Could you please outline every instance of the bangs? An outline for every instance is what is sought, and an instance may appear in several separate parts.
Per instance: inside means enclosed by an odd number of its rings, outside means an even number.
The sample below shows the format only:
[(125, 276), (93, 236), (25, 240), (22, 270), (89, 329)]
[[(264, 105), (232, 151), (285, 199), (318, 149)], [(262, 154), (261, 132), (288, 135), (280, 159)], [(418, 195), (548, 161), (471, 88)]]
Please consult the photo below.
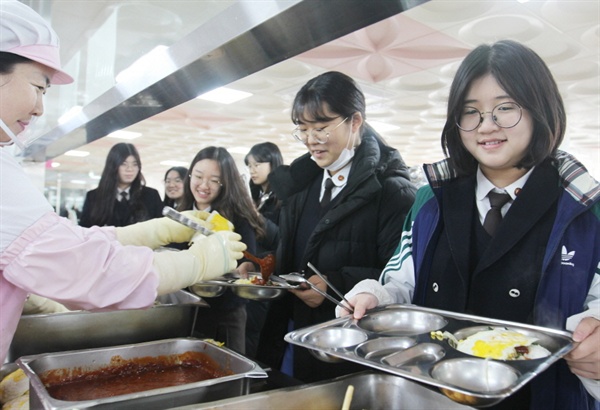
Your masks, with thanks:
[(303, 95), (298, 95), (294, 102), (292, 110), (292, 122), (297, 125), (300, 124), (331, 121), (339, 116), (337, 114), (327, 115), (325, 111), (329, 106), (326, 101), (322, 100), (319, 94), (308, 89)]

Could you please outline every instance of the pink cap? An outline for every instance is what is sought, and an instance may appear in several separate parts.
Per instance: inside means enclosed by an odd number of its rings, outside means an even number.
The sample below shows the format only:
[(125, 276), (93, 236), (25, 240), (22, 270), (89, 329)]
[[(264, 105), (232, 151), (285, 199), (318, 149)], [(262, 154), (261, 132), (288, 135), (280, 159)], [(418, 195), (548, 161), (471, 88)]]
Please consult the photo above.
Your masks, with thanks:
[(24, 4), (16, 0), (0, 0), (0, 51), (16, 54), (34, 61), (51, 68), (55, 71), (50, 81), (53, 84), (68, 84), (73, 82), (73, 78), (61, 70), (59, 50), (59, 40), (57, 34), (41, 16)]

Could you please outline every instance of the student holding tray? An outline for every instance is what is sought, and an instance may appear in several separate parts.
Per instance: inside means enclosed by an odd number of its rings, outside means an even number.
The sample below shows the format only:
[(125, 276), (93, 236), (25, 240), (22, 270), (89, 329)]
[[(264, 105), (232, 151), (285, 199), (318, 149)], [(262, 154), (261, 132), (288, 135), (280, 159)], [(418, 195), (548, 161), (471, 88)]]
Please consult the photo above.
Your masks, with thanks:
[[(565, 110), (557, 85), (545, 63), (534, 51), (514, 41), (507, 40), (477, 47), (465, 59), (458, 70), (450, 90), (447, 120), (442, 133), (442, 144), (447, 160), (423, 166), (430, 184), (419, 190), (415, 203), (405, 222), (401, 242), (378, 280), (361, 281), (346, 296), (354, 306), (354, 318), (361, 318), (366, 310), (382, 304), (405, 303), (572, 331), (575, 349), (509, 398), (499, 404), (497, 408), (566, 409), (600, 409), (600, 311), (600, 185), (574, 157), (558, 149), (563, 140), (566, 126)], [(342, 309), (337, 309), (338, 316), (348, 314)]]

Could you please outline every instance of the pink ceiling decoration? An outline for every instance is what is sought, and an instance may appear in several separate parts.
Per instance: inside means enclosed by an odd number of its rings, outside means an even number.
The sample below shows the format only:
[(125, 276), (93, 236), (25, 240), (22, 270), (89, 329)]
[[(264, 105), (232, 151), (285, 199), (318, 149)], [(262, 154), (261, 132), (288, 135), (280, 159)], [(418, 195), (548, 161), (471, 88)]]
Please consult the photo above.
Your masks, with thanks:
[(302, 54), (296, 59), (331, 70), (339, 70), (353, 77), (369, 82), (376, 83), (420, 71), (433, 68), (464, 57), (471, 48), (466, 44), (402, 15), (398, 15), (384, 21), (348, 35)]

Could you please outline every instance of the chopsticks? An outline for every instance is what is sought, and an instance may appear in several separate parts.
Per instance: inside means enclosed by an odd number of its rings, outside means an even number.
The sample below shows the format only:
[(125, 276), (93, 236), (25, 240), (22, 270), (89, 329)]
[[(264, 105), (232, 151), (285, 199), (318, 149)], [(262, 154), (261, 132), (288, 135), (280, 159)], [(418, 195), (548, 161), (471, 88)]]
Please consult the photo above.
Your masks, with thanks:
[(353, 395), (354, 391), (354, 386), (352, 385), (348, 385), (345, 395), (341, 410), (349, 410)]
[(338, 291), (336, 287), (335, 287), (327, 280), (325, 276), (321, 274), (319, 270), (310, 262), (309, 263), (308, 261), (307, 266), (317, 274), (344, 302), (346, 302), (348, 306), (346, 306), (340, 303), (336, 303), (351, 313), (353, 313), (353, 308), (352, 304), (348, 301), (342, 293)]

